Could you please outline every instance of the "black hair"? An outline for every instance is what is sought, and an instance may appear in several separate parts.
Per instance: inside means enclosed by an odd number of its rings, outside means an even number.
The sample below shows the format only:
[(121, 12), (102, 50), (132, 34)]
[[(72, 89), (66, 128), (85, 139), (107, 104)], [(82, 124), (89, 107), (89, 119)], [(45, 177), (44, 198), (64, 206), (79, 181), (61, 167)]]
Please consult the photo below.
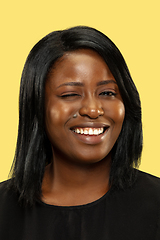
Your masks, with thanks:
[(112, 162), (110, 174), (110, 183), (112, 187), (125, 188), (133, 184), (135, 177), (134, 167), (138, 167), (140, 160), (142, 149), (142, 133), (141, 110), (141, 105), (138, 92), (129, 72), (128, 68), (122, 55), (113, 42), (105, 35), (96, 29), (84, 26), (79, 26), (61, 31), (55, 31), (49, 34), (39, 41), (33, 48), (29, 54), (24, 67), (21, 80), (19, 103), (19, 125), (17, 143), (14, 161), (12, 167), (12, 178), (11, 183), (16, 189), (20, 195), (20, 199), (28, 203), (33, 204), (41, 195), (41, 187), (45, 166), (51, 161), (52, 155), (51, 145), (45, 132), (44, 107), (44, 97), (45, 81), (49, 73), (55, 62), (63, 56), (67, 52), (82, 48), (87, 48), (96, 51), (105, 61), (117, 82), (125, 107), (125, 117), (121, 132), (112, 150)]

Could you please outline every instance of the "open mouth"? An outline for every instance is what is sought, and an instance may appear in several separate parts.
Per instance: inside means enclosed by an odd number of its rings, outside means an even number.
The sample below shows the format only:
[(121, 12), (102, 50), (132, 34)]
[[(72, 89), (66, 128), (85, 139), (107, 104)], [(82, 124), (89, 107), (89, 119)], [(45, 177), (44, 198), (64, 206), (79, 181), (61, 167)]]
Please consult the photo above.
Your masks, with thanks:
[(72, 131), (78, 134), (82, 135), (97, 136), (104, 133), (107, 129), (107, 127), (93, 128), (88, 127), (82, 128), (83, 127), (78, 127), (73, 129), (72, 130)]

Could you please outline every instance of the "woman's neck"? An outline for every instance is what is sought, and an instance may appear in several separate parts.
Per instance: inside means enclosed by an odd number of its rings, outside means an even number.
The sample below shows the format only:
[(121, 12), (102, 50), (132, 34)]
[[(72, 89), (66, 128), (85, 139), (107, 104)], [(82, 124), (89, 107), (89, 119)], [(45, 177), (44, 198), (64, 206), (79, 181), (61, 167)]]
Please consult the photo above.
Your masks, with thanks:
[(90, 164), (80, 164), (70, 161), (65, 161), (62, 159), (55, 159), (55, 157), (53, 162), (47, 166), (45, 172), (42, 184), (42, 196), (43, 194), (42, 200), (46, 203), (53, 205), (66, 206), (83, 205), (94, 201), (98, 199), (104, 195), (109, 189), (109, 179), (111, 158), (110, 156), (98, 162)]

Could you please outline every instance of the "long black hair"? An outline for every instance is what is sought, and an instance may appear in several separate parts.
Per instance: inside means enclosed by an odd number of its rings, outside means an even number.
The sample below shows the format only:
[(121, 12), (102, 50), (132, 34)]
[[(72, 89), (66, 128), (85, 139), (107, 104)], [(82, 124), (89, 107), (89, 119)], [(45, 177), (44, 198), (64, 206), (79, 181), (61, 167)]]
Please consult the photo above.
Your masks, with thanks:
[(122, 55), (113, 42), (105, 35), (96, 29), (84, 26), (80, 26), (60, 31), (55, 31), (49, 34), (39, 41), (33, 48), (29, 54), (24, 67), (21, 80), (19, 103), (19, 125), (17, 143), (14, 161), (12, 167), (12, 178), (10, 182), (20, 195), (20, 199), (28, 203), (33, 204), (35, 200), (40, 198), (41, 194), (41, 187), (45, 166), (51, 161), (52, 155), (51, 145), (45, 132), (44, 109), (44, 97), (45, 81), (51, 69), (56, 61), (60, 58), (68, 51), (73, 51), (77, 49), (84, 48), (92, 49), (102, 56), (117, 82), (125, 107), (125, 117), (121, 132), (112, 150), (112, 162), (110, 174), (110, 183), (113, 187), (124, 188), (132, 185), (134, 181), (134, 167), (137, 167), (140, 160), (142, 149), (142, 134), (141, 107), (139, 95), (130, 75), (128, 68)]

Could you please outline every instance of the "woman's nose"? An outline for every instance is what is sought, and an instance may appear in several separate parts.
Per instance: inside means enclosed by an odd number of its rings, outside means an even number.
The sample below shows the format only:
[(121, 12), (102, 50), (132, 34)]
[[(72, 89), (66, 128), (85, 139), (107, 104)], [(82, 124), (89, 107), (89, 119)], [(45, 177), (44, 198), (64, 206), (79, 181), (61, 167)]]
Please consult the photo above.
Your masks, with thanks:
[(104, 115), (104, 111), (102, 107), (101, 107), (99, 103), (92, 100), (90, 101), (86, 101), (84, 105), (83, 103), (83, 106), (80, 108), (79, 113), (82, 116), (87, 116), (87, 117), (95, 119), (99, 117), (99, 116), (103, 116)]

